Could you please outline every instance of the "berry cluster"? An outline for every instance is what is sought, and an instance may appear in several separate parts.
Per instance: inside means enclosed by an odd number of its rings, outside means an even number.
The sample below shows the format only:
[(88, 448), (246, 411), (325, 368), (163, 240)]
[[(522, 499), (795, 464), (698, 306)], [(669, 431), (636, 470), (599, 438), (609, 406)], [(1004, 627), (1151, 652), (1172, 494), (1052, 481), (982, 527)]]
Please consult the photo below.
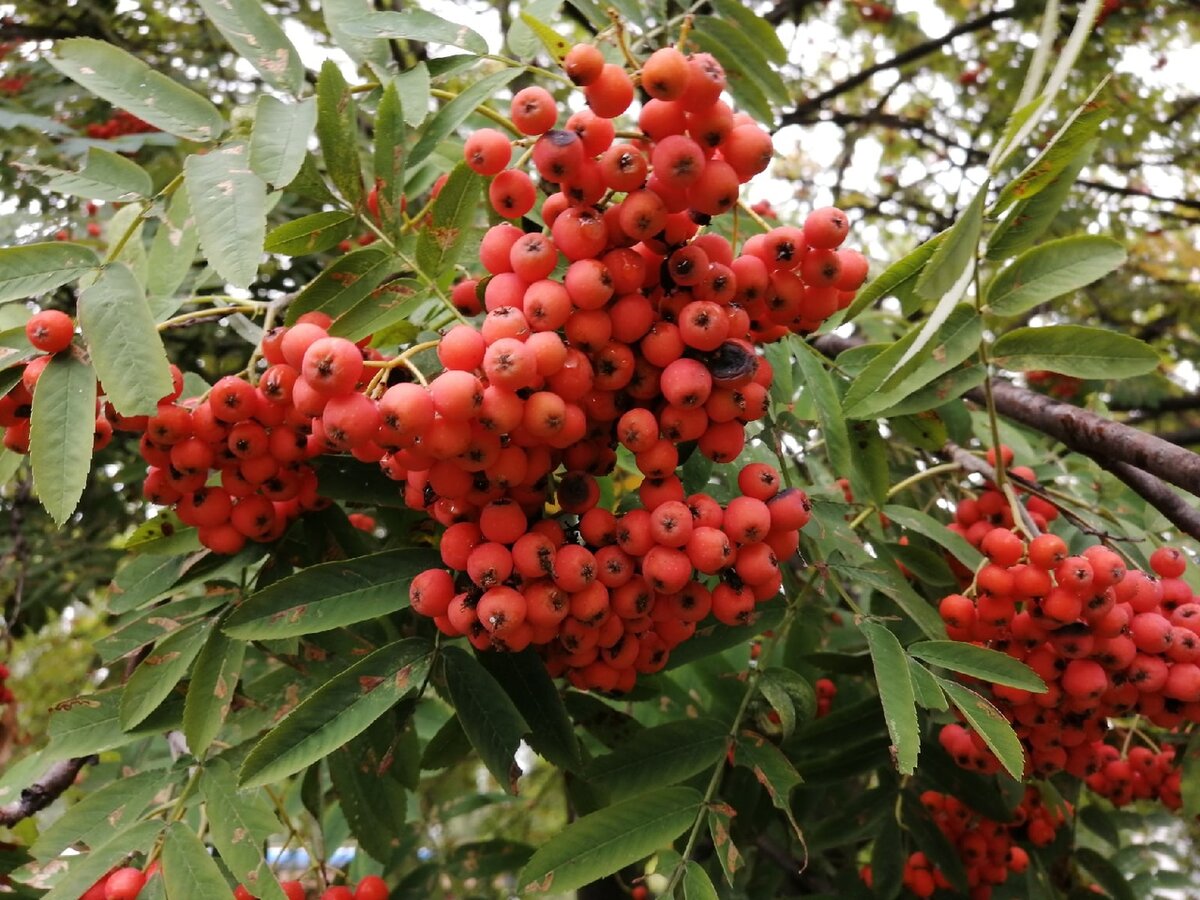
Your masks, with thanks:
[[(1129, 566), (1120, 555), (1098, 543), (1073, 556), (1062, 537), (1044, 532), (1029, 540), (980, 516), (1011, 517), (1011, 511), (999, 509), (992, 489), (979, 500), (959, 503), (957, 527), (987, 558), (966, 591), (943, 597), (939, 609), (951, 639), (981, 643), (1024, 661), (1049, 687), (1041, 695), (1002, 685), (990, 685), (990, 693), (1024, 742), (1030, 770), (1044, 776), (1062, 770), (1081, 778), (1103, 771), (1113, 760), (1104, 740), (1109, 718), (1140, 714), (1164, 729), (1200, 720), (1200, 601), (1181, 578), (1187, 564), (1182, 552), (1164, 546), (1150, 556), (1151, 574)], [(947, 725), (940, 741), (959, 764), (986, 772), (998, 771), (999, 763), (979, 737), (960, 725)], [(1133, 790), (1131, 776), (1115, 779), (1114, 794)], [(1034, 520), (1043, 519), (1031, 497), (1028, 504)], [(1127, 762), (1117, 759), (1117, 775)]]
[[(102, 877), (81, 896), (80, 900), (136, 900), (146, 885), (160, 870), (159, 862), (153, 862), (144, 871), (131, 865), (111, 870)], [(389, 893), (385, 881), (377, 875), (363, 877), (356, 887), (344, 886), (329, 887), (320, 894), (319, 900), (387, 900)], [(280, 881), (280, 887), (288, 900), (306, 900), (308, 893), (300, 881)], [(254, 900), (254, 895), (244, 886), (239, 884), (232, 893), (233, 900)]]
[(116, 110), (106, 121), (88, 124), (85, 129), (87, 136), (92, 138), (105, 140), (131, 134), (155, 132), (159, 129), (125, 110)]
[(837, 694), (836, 684), (828, 678), (818, 678), (814, 684), (817, 701), (816, 718), (821, 718), (831, 713), (833, 701)]
[[(538, 188), (520, 165), (508, 169), (514, 143), (523, 147), (549, 195), (541, 209), (546, 229), (502, 223), (487, 230), (478, 253), (488, 276), (458, 283), (450, 298), (462, 313), (484, 318), (453, 327), (435, 343), (442, 371), (428, 381), (412, 358), (434, 341), (389, 357), (330, 333), (330, 317), (312, 312), (264, 336), (260, 354), (269, 366), (256, 383), (238, 375), (221, 378), (204, 398), (180, 402), (181, 379), (150, 418), (126, 419), (107, 409), (102, 427), (141, 433), (141, 453), (151, 467), (143, 488), (147, 500), (175, 508), (211, 550), (232, 554), (248, 540), (273, 541), (299, 512), (322, 504), (309, 460), (324, 453), (349, 453), (401, 483), (404, 502), (446, 526), (440, 549), (446, 569), (426, 571), (411, 584), (412, 607), (450, 635), (466, 635), (478, 648), (540, 648), (550, 670), (582, 687), (629, 690), (638, 672), (656, 671), (710, 612), (720, 623), (741, 624), (782, 587), (781, 563), (794, 555), (810, 511), (805, 493), (781, 487), (779, 471), (761, 462), (744, 467), (737, 478), (740, 494), (723, 504), (705, 493), (686, 494), (679, 469), (692, 452), (729, 464), (745, 447), (747, 425), (766, 415), (772, 371), (758, 347), (792, 332), (808, 332), (851, 300), (867, 274), (863, 254), (840, 247), (849, 230), (846, 215), (832, 207), (813, 211), (802, 228), (778, 227), (735, 245), (708, 226), (713, 217), (738, 205), (740, 185), (765, 168), (772, 155), (770, 135), (720, 100), (726, 75), (713, 57), (667, 49), (652, 54), (636, 77), (650, 98), (641, 108), (637, 136), (618, 144), (613, 119), (633, 102), (633, 80), (591, 45), (579, 45), (565, 59), (566, 73), (584, 89), (589, 106), (559, 127), (556, 100), (544, 88), (525, 88), (512, 98), (511, 120), (524, 136), (514, 141), (489, 128), (470, 135), (464, 150), (469, 166), (491, 178), (491, 204), (509, 220), (530, 212)], [(613, 472), (622, 447), (643, 479), (621, 515), (600, 506), (601, 478)], [(69, 345), (74, 323), (42, 313), (29, 339), (50, 354)], [(29, 398), (21, 394), (4, 414), (27, 422)], [(27, 444), (28, 425), (11, 427), (5, 441)]]
[(1128, 749), (1125, 755), (1116, 747), (1105, 744), (1099, 748), (1099, 767), (1084, 780), (1090, 790), (1107, 799), (1117, 807), (1125, 806), (1137, 800), (1156, 800), (1172, 811), (1180, 810), (1182, 804), (1181, 788), (1182, 773), (1174, 746), (1166, 745), (1157, 751), (1139, 746)]
[[(6, 449), (26, 455), (29, 451), (29, 435), (33, 392), (39, 376), (54, 355), (69, 350), (73, 341), (75, 322), (70, 316), (58, 310), (43, 310), (32, 316), (25, 325), (26, 336), (33, 348), (43, 351), (46, 355), (33, 358), (23, 369), (21, 379), (0, 398), (0, 427), (5, 429), (3, 443)], [(98, 449), (107, 445), (112, 435), (112, 424), (98, 409), (94, 447)]]
[(1085, 392), (1085, 382), (1080, 378), (1044, 370), (1034, 370), (1026, 373), (1026, 381), (1029, 387), (1034, 390), (1062, 400), (1071, 401), (1078, 399)]
[(0, 706), (13, 703), (15, 702), (15, 695), (9, 686), (5, 683), (10, 676), (10, 671), (5, 664), (0, 663)]
[[(961, 858), (966, 872), (972, 900), (986, 900), (991, 896), (992, 888), (1005, 883), (1010, 874), (1022, 874), (1029, 865), (1029, 855), (1017, 842), (1023, 839), (1038, 847), (1050, 844), (1067, 817), (1063, 809), (1052, 809), (1044, 804), (1037, 789), (1029, 787), (1010, 822), (998, 822), (982, 816), (956, 797), (930, 790), (921, 794), (921, 802)], [(952, 887), (941, 870), (936, 867), (922, 851), (910, 855), (904, 867), (903, 884), (918, 897), (927, 898), (942, 890), (950, 891)]]

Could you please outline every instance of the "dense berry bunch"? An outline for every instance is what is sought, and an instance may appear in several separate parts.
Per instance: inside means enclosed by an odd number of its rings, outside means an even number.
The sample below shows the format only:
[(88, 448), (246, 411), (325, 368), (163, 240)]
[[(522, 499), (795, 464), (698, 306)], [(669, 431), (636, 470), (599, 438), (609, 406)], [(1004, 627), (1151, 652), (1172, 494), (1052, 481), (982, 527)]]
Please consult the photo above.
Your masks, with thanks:
[[(637, 77), (650, 99), (640, 108), (638, 136), (617, 143), (613, 120), (630, 106), (635, 90), (628, 74), (582, 44), (563, 63), (590, 105), (558, 127), (558, 102), (542, 87), (523, 88), (511, 100), (516, 142), (489, 128), (471, 134), (463, 148), (468, 165), (491, 179), (491, 205), (509, 221), (489, 228), (478, 251), (487, 276), (458, 283), (450, 298), (469, 321), (445, 331), (436, 345), (441, 371), (429, 380), (412, 363), (419, 346), (390, 359), (330, 333), (331, 319), (311, 312), (265, 336), (260, 352), (268, 367), (258, 379), (228, 375), (203, 398), (179, 401), (181, 383), (150, 418), (99, 417), (107, 428), (141, 433), (141, 453), (151, 467), (143, 491), (151, 502), (173, 506), (209, 549), (232, 554), (248, 540), (274, 541), (298, 513), (322, 504), (310, 459), (323, 453), (348, 453), (400, 482), (404, 502), (446, 526), (440, 549), (446, 569), (426, 571), (411, 584), (412, 607), (449, 635), (465, 635), (476, 647), (516, 651), (537, 645), (551, 671), (584, 688), (629, 690), (638, 672), (655, 672), (708, 614), (728, 625), (743, 623), (782, 587), (781, 565), (794, 555), (810, 511), (804, 491), (782, 487), (778, 470), (760, 462), (743, 467), (728, 502), (684, 490), (680, 467), (693, 452), (727, 465), (743, 452), (747, 425), (766, 416), (772, 372), (759, 347), (792, 332), (807, 332), (850, 302), (867, 273), (863, 255), (840, 247), (848, 231), (847, 217), (834, 207), (814, 210), (801, 228), (783, 227), (756, 234), (737, 247), (710, 226), (712, 218), (737, 207), (740, 186), (770, 163), (770, 135), (721, 101), (725, 74), (712, 56), (665, 49), (652, 54)], [(642, 480), (622, 513), (600, 505), (601, 479), (615, 470), (619, 450), (627, 451)], [(30, 342), (52, 354), (70, 345), (71, 322), (31, 321)], [(27, 445), (30, 383), (0, 411), (13, 422), (5, 441)], [(523, 167), (509, 168), (514, 144), (523, 147), (546, 193), (542, 230), (526, 219), (539, 189)]]
[[(964, 592), (947, 595), (938, 606), (951, 638), (990, 646), (1023, 661), (1048, 685), (1047, 693), (1037, 694), (1002, 685), (989, 686), (994, 702), (1011, 721), (1027, 752), (1029, 770), (1045, 776), (1063, 769), (1079, 778), (1112, 772), (1113, 778), (1095, 779), (1112, 796), (1139, 795), (1145, 792), (1126, 771), (1139, 767), (1103, 742), (1111, 718), (1138, 714), (1164, 729), (1200, 720), (1200, 601), (1181, 578), (1187, 562), (1180, 551), (1163, 547), (1150, 556), (1150, 573), (1130, 566), (1118, 553), (1098, 543), (1072, 555), (1063, 538), (1044, 532), (1030, 540), (976, 516), (1012, 517), (991, 500), (1000, 494), (991, 490), (977, 501), (959, 503), (957, 528), (988, 557)], [(954, 723), (942, 729), (941, 744), (960, 764), (989, 773), (1000, 765), (978, 735)], [(1179, 783), (1154, 776), (1148, 764), (1139, 770), (1144, 783), (1165, 786), (1160, 793), (1169, 799)], [(1154, 774), (1170, 760), (1155, 759)]]
[(92, 138), (105, 140), (130, 134), (155, 132), (159, 129), (125, 110), (116, 110), (106, 121), (88, 124), (85, 129), (87, 136)]
[[(133, 866), (126, 866), (110, 870), (82, 895), (80, 900), (134, 900), (141, 895), (147, 884), (161, 870), (157, 861), (142, 870)], [(389, 894), (386, 882), (378, 876), (363, 877), (356, 886), (332, 886), (323, 891), (318, 900), (387, 900)], [(305, 900), (309, 896), (301, 881), (286, 880), (279, 883), (283, 893), (289, 900)], [(253, 900), (254, 896), (245, 886), (238, 884), (232, 893), (233, 900)]]
[[(1029, 865), (1029, 855), (1017, 842), (1023, 840), (1040, 847), (1050, 844), (1065, 821), (1068, 810), (1052, 809), (1044, 804), (1036, 788), (1028, 787), (1010, 822), (998, 822), (982, 816), (956, 797), (934, 791), (926, 791), (921, 796), (921, 802), (960, 857), (966, 872), (972, 900), (988, 900), (993, 888), (1005, 883), (1011, 874), (1022, 874)], [(923, 851), (910, 854), (904, 868), (903, 883), (917, 897), (931, 897), (940, 891), (952, 891), (952, 886), (944, 874)]]

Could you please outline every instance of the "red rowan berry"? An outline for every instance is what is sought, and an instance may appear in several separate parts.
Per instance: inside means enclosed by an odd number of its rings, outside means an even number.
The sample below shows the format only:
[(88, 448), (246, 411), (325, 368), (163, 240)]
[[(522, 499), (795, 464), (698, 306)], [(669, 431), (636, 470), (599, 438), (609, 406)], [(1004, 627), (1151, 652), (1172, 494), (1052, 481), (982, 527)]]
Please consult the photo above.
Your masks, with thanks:
[(70, 316), (58, 310), (42, 310), (28, 319), (25, 325), (26, 336), (32, 346), (47, 353), (53, 354), (61, 352), (70, 346), (74, 332), (74, 322)]

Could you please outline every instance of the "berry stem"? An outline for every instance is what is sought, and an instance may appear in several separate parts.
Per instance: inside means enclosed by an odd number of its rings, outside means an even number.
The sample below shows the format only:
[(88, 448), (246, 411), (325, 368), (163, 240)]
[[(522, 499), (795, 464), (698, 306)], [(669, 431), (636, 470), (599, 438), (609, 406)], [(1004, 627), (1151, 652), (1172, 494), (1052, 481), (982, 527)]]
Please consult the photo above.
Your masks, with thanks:
[(145, 220), (156, 200), (170, 198), (183, 182), (184, 176), (182, 172), (169, 182), (153, 197), (140, 201), (141, 207), (124, 232), (110, 248), (104, 260), (105, 265), (114, 262), (119, 256), (137, 229)]
[(241, 304), (225, 306), (179, 314), (158, 324), (157, 331), (162, 332), (174, 328), (188, 325), (211, 318), (219, 318), (233, 314), (240, 313), (247, 315), (254, 315), (261, 311), (260, 307)]
[[(485, 105), (481, 104), (475, 109), (479, 114), (500, 125), (513, 134), (519, 137), (523, 135), (511, 119)], [(442, 89), (430, 88), (430, 94), (435, 98), (451, 101), (458, 98), (459, 94)]]
[(772, 231), (771, 226), (743, 199), (739, 197), (737, 206), (739, 210), (745, 213), (765, 232)]
[(608, 7), (606, 11), (613, 24), (613, 29), (616, 36), (618, 45), (629, 67), (635, 72), (641, 70), (641, 64), (632, 53), (628, 45), (624, 23), (615, 7)]

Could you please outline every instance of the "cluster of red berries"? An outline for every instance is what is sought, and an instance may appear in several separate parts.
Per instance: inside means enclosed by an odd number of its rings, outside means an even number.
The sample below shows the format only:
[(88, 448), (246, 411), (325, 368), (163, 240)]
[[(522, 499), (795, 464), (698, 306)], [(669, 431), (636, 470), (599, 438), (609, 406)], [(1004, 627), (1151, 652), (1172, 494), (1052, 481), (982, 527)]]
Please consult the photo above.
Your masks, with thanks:
[[(461, 311), (484, 319), (449, 329), (436, 345), (442, 372), (427, 382), (410, 359), (420, 346), (385, 361), (377, 351), (329, 334), (330, 318), (313, 312), (264, 336), (260, 354), (269, 366), (255, 384), (239, 375), (221, 378), (204, 399), (179, 402), (181, 383), (149, 418), (100, 417), (117, 429), (140, 432), (147, 500), (169, 506), (216, 552), (234, 553), (248, 540), (275, 540), (297, 513), (322, 503), (309, 459), (322, 453), (349, 453), (402, 483), (403, 500), (447, 528), (440, 546), (446, 569), (424, 572), (412, 584), (412, 606), (449, 634), (464, 634), (478, 647), (541, 647), (549, 669), (584, 687), (628, 690), (639, 671), (655, 671), (708, 613), (726, 624), (742, 623), (782, 586), (780, 564), (795, 554), (810, 508), (802, 490), (781, 489), (779, 472), (767, 464), (749, 464), (737, 478), (741, 493), (723, 505), (703, 492), (686, 495), (679, 468), (692, 451), (726, 464), (742, 453), (748, 424), (766, 415), (772, 372), (757, 345), (809, 329), (849, 302), (867, 274), (865, 257), (840, 247), (848, 231), (847, 217), (837, 208), (816, 209), (801, 228), (782, 227), (748, 238), (737, 257), (729, 240), (703, 227), (738, 202), (739, 186), (768, 165), (773, 150), (767, 132), (720, 101), (725, 75), (713, 57), (662, 49), (649, 58), (638, 77), (650, 97), (637, 121), (644, 137), (615, 146), (615, 118), (633, 101), (632, 80), (590, 45), (579, 45), (564, 61), (569, 76), (584, 88), (589, 105), (558, 130), (556, 99), (542, 88), (525, 88), (512, 101), (512, 118), (544, 183), (558, 187), (541, 208), (548, 230), (527, 232), (507, 222), (488, 229), (479, 251), (487, 278), (458, 283), (451, 299)], [(530, 211), (536, 189), (528, 173), (508, 166), (513, 144), (487, 128), (466, 140), (468, 164), (490, 177), (492, 204), (513, 220)], [(601, 507), (599, 478), (613, 473), (623, 447), (641, 474), (637, 507), (619, 515)]]
[(125, 110), (116, 110), (106, 121), (88, 124), (85, 129), (87, 136), (96, 139), (110, 139), (130, 134), (155, 132), (159, 129)]
[(833, 701), (837, 694), (836, 684), (828, 678), (819, 678), (814, 684), (817, 702), (816, 718), (822, 718), (831, 712)]
[(1130, 748), (1125, 755), (1116, 747), (1105, 744), (1099, 748), (1099, 767), (1084, 780), (1089, 789), (1121, 808), (1137, 800), (1156, 800), (1172, 811), (1180, 810), (1182, 804), (1181, 790), (1182, 772), (1173, 746), (1165, 745), (1157, 751), (1141, 746)]
[(15, 695), (6, 683), (11, 673), (6, 664), (0, 663), (0, 706), (13, 703), (15, 702)]
[[(160, 863), (154, 862), (144, 870), (129, 866), (114, 869), (104, 875), (81, 896), (80, 900), (136, 900), (149, 880), (160, 871)], [(365, 876), (356, 887), (344, 886), (330, 887), (320, 894), (319, 900), (387, 900), (389, 893), (385, 881), (377, 876)], [(300, 881), (280, 881), (280, 887), (288, 900), (306, 900), (308, 893)], [(254, 900), (254, 895), (244, 885), (238, 885), (232, 893), (233, 900)]]
[[(972, 900), (988, 900), (994, 887), (1005, 883), (1010, 875), (1023, 873), (1029, 865), (1029, 854), (1017, 842), (1023, 839), (1038, 847), (1049, 845), (1065, 822), (1068, 810), (1052, 809), (1044, 804), (1036, 788), (1028, 787), (1010, 822), (998, 822), (982, 816), (956, 797), (934, 791), (925, 791), (921, 796), (921, 802), (939, 828), (958, 853), (964, 865)], [(910, 855), (904, 866), (903, 885), (917, 897), (928, 898), (943, 890), (950, 891), (953, 887), (941, 870), (921, 851)]]
[[(1041, 695), (1003, 685), (989, 685), (991, 695), (1025, 744), (1028, 769), (1043, 776), (1062, 770), (1082, 779), (1101, 770), (1111, 761), (1104, 739), (1109, 718), (1139, 714), (1164, 729), (1200, 720), (1200, 601), (1181, 578), (1187, 562), (1181, 551), (1163, 546), (1150, 556), (1151, 574), (1129, 566), (1119, 554), (1098, 543), (1073, 556), (1061, 536), (1044, 532), (1027, 541), (1008, 528), (975, 516), (1012, 516), (995, 508), (994, 490), (975, 502), (960, 502), (957, 527), (988, 557), (966, 591), (943, 597), (939, 609), (950, 637), (998, 649), (1026, 663), (1049, 687)], [(989, 773), (1000, 767), (979, 736), (958, 724), (944, 727), (940, 742), (959, 764)], [(1042, 516), (1033, 511), (1035, 497), (1027, 501), (1035, 521)]]
[[(525, 234), (515, 227), (495, 227), (484, 263), (491, 275), (484, 284), (460, 283), (454, 298), (466, 312), (478, 312), (480, 295), (487, 309), (508, 305), (525, 313), (531, 325), (549, 330), (563, 326), (573, 304), (594, 319), (609, 304), (613, 323), (629, 321), (626, 337), (597, 335), (598, 342), (632, 343), (663, 322), (695, 338), (694, 349), (715, 350), (725, 337), (772, 341), (791, 331), (808, 332), (850, 301), (867, 274), (867, 260), (855, 250), (839, 249), (849, 229), (845, 214), (832, 207), (813, 211), (803, 228), (779, 227), (747, 239), (736, 259), (729, 244), (714, 233), (695, 237), (701, 226), (738, 205), (740, 186), (767, 168), (773, 153), (770, 135), (745, 114), (735, 114), (720, 98), (726, 73), (711, 55), (663, 48), (646, 60), (638, 78), (649, 96), (637, 119), (641, 137), (617, 142), (613, 119), (626, 111), (634, 97), (633, 82), (622, 67), (604, 62), (598, 48), (584, 44), (574, 47), (563, 62), (567, 73), (584, 91), (589, 107), (571, 115), (560, 129), (556, 99), (542, 87), (519, 90), (511, 104), (512, 122), (526, 138), (513, 142), (501, 131), (484, 128), (470, 135), (463, 150), (469, 166), (492, 179), (488, 194), (498, 215), (515, 220), (528, 214), (538, 198), (534, 178), (521, 167), (509, 167), (514, 145), (532, 144), (528, 158), (549, 193), (539, 211), (551, 235)], [(561, 253), (569, 264), (564, 284), (547, 284)]]
[[(0, 427), (5, 429), (3, 445), (11, 451), (23, 454), (29, 453), (30, 425), (33, 392), (39, 377), (54, 355), (69, 350), (73, 341), (75, 322), (70, 316), (58, 310), (43, 310), (32, 316), (25, 325), (26, 337), (34, 349), (43, 351), (46, 355), (36, 357), (26, 364), (21, 377), (6, 394), (0, 396)], [(98, 406), (95, 439), (95, 448), (100, 449), (112, 439), (112, 425)]]
[[(464, 634), (479, 648), (540, 646), (551, 671), (589, 688), (628, 690), (639, 671), (655, 671), (710, 611), (722, 623), (741, 623), (780, 588), (779, 561), (793, 555), (809, 511), (802, 491), (779, 491), (779, 473), (767, 465), (749, 465), (739, 476), (740, 495), (723, 507), (703, 492), (687, 497), (678, 474), (683, 444), (719, 463), (732, 462), (744, 448), (746, 424), (764, 416), (772, 373), (755, 344), (814, 327), (851, 299), (867, 272), (862, 254), (838, 248), (847, 233), (846, 216), (832, 208), (814, 211), (802, 229), (780, 228), (748, 240), (738, 257), (725, 237), (699, 229), (738, 202), (739, 185), (764, 169), (771, 157), (770, 136), (719, 100), (725, 75), (712, 56), (660, 49), (643, 66), (639, 81), (650, 96), (637, 121), (645, 139), (616, 144), (612, 119), (625, 111), (634, 97), (629, 75), (589, 45), (578, 45), (565, 59), (566, 73), (583, 88), (589, 105), (559, 128), (555, 97), (537, 86), (516, 93), (510, 111), (541, 182), (557, 187), (540, 208), (550, 234), (503, 224), (488, 229), (479, 251), (488, 277), (459, 283), (451, 297), (462, 313), (487, 313), (481, 327), (457, 326), (444, 335), (437, 352), (445, 370), (428, 386), (396, 384), (379, 400), (386, 426), (411, 434), (409, 445), (383, 459), (384, 470), (405, 484), (405, 500), (448, 526), (441, 547), (446, 569), (425, 572), (412, 582), (412, 606), (449, 634)], [(514, 220), (531, 211), (537, 194), (532, 176), (510, 163), (514, 144), (500, 131), (485, 128), (470, 135), (463, 150), (469, 167), (492, 179), (488, 195), (499, 214)], [(644, 478), (637, 492), (642, 507), (619, 516), (599, 506), (599, 477), (614, 471), (618, 446), (626, 447)], [(562, 513), (547, 519), (542, 510), (552, 497)]]
[(1060, 399), (1070, 401), (1078, 398), (1084, 391), (1084, 381), (1075, 377), (1044, 370), (1026, 372), (1025, 379), (1030, 388), (1041, 393)]

